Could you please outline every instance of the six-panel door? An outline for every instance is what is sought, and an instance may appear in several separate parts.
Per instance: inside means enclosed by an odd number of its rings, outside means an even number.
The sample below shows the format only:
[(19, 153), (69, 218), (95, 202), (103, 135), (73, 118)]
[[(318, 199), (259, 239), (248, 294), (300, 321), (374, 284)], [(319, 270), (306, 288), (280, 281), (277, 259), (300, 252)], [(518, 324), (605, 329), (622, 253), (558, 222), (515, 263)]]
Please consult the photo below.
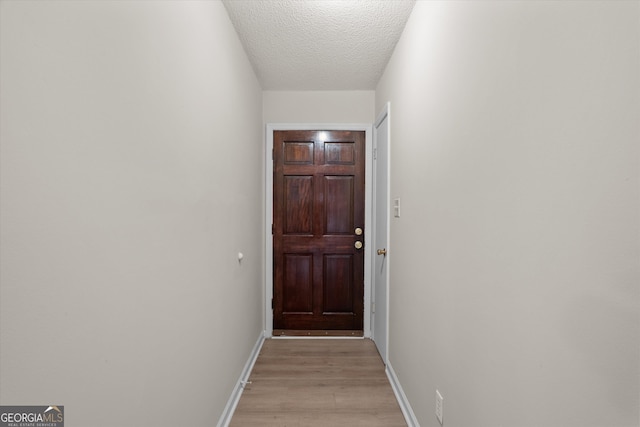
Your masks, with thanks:
[[(364, 229), (364, 203), (365, 133), (361, 131), (274, 131), (274, 225), (273, 230), (274, 260), (274, 329), (305, 330), (363, 330), (364, 233), (358, 235), (356, 229)], [(357, 241), (363, 244), (358, 250)]]

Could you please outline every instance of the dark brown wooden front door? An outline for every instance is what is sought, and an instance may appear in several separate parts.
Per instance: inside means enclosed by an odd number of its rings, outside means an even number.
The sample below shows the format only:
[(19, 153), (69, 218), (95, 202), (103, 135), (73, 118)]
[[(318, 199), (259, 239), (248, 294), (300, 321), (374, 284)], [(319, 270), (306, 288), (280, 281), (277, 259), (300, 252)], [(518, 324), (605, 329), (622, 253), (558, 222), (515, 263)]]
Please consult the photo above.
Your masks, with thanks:
[(364, 211), (365, 133), (361, 131), (274, 131), (274, 224), (273, 228), (274, 284), (274, 329), (303, 330), (363, 330), (364, 286)]

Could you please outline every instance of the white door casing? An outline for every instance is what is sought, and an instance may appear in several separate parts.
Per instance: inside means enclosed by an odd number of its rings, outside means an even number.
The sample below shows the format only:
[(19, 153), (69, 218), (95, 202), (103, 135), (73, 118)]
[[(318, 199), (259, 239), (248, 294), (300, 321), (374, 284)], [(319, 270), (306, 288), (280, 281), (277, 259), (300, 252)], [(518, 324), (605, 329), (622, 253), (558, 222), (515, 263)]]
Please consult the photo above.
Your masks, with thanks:
[[(386, 366), (388, 360), (388, 333), (389, 311), (389, 263), (390, 259), (389, 242), (389, 191), (390, 183), (389, 170), (390, 160), (389, 151), (390, 129), (390, 104), (387, 103), (375, 122), (374, 129), (374, 144), (373, 167), (374, 180), (373, 239), (372, 261), (373, 269), (372, 275), (373, 289), (372, 320), (373, 326), (372, 337)], [(378, 250), (387, 252), (383, 254), (378, 254)]]
[(372, 284), (371, 279), (372, 267), (371, 256), (373, 248), (372, 243), (372, 160), (372, 136), (373, 130), (371, 124), (343, 124), (286, 123), (282, 124), (267, 124), (265, 140), (265, 233), (265, 274), (264, 301), (265, 313), (264, 336), (268, 338), (273, 336), (273, 310), (272, 306), (273, 292), (273, 238), (272, 234), (273, 214), (273, 131), (278, 130), (349, 130), (365, 132), (366, 159), (365, 174), (365, 216), (364, 239), (364, 296), (363, 331), (364, 337), (371, 337), (371, 304)]

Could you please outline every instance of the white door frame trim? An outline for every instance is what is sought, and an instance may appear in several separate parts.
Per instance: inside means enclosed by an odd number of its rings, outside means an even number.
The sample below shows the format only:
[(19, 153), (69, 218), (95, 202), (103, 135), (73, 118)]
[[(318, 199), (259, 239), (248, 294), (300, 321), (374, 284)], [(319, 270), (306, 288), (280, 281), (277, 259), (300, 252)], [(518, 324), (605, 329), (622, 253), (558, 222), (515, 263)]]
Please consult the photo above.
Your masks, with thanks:
[[(372, 190), (373, 203), (372, 210), (372, 238), (373, 236), (372, 244), (377, 243), (376, 238), (377, 223), (376, 212), (376, 208), (379, 203), (384, 203), (387, 211), (386, 224), (386, 251), (390, 252), (390, 228), (391, 224), (390, 199), (391, 190), (390, 181), (391, 162), (390, 157), (390, 141), (391, 137), (390, 128), (391, 121), (390, 102), (387, 102), (377, 117), (373, 127), (375, 128), (373, 146), (377, 152), (378, 146), (377, 130), (384, 120), (387, 119), (387, 133), (386, 137), (387, 149), (386, 167), (387, 173), (386, 182), (387, 196), (386, 200), (377, 200), (377, 164), (375, 160), (372, 160), (373, 169)], [(384, 320), (386, 331), (386, 341), (384, 344), (384, 354), (380, 354), (386, 366), (389, 358), (389, 321), (390, 267), (391, 253), (386, 255), (386, 295), (385, 308), (384, 312), (386, 316)], [(375, 293), (377, 287), (372, 276), (372, 294), (373, 307), (380, 303)], [(375, 342), (375, 317), (379, 315), (380, 311), (376, 310), (372, 315), (372, 336)], [(372, 269), (375, 268), (375, 260), (372, 259)], [(378, 255), (372, 251), (372, 258), (374, 258)]]
[(273, 161), (272, 157), (273, 143), (273, 131), (278, 130), (349, 130), (365, 132), (365, 194), (364, 271), (364, 298), (363, 331), (365, 337), (371, 337), (371, 280), (372, 218), (372, 124), (368, 123), (341, 124), (313, 123), (268, 123), (266, 127), (265, 148), (265, 282), (264, 294), (265, 320), (264, 328), (266, 337), (273, 337), (273, 310), (272, 306), (273, 290), (273, 237), (272, 233), (273, 213)]

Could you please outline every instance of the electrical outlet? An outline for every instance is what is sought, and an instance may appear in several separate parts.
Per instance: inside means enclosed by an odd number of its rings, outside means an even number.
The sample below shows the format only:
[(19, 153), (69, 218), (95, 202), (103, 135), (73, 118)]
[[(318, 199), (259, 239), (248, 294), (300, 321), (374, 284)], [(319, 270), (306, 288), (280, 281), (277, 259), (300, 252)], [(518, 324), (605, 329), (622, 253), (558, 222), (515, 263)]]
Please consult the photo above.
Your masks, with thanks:
[(439, 391), (437, 389), (436, 392), (436, 408), (435, 410), (436, 416), (441, 425), (443, 425), (443, 398)]

